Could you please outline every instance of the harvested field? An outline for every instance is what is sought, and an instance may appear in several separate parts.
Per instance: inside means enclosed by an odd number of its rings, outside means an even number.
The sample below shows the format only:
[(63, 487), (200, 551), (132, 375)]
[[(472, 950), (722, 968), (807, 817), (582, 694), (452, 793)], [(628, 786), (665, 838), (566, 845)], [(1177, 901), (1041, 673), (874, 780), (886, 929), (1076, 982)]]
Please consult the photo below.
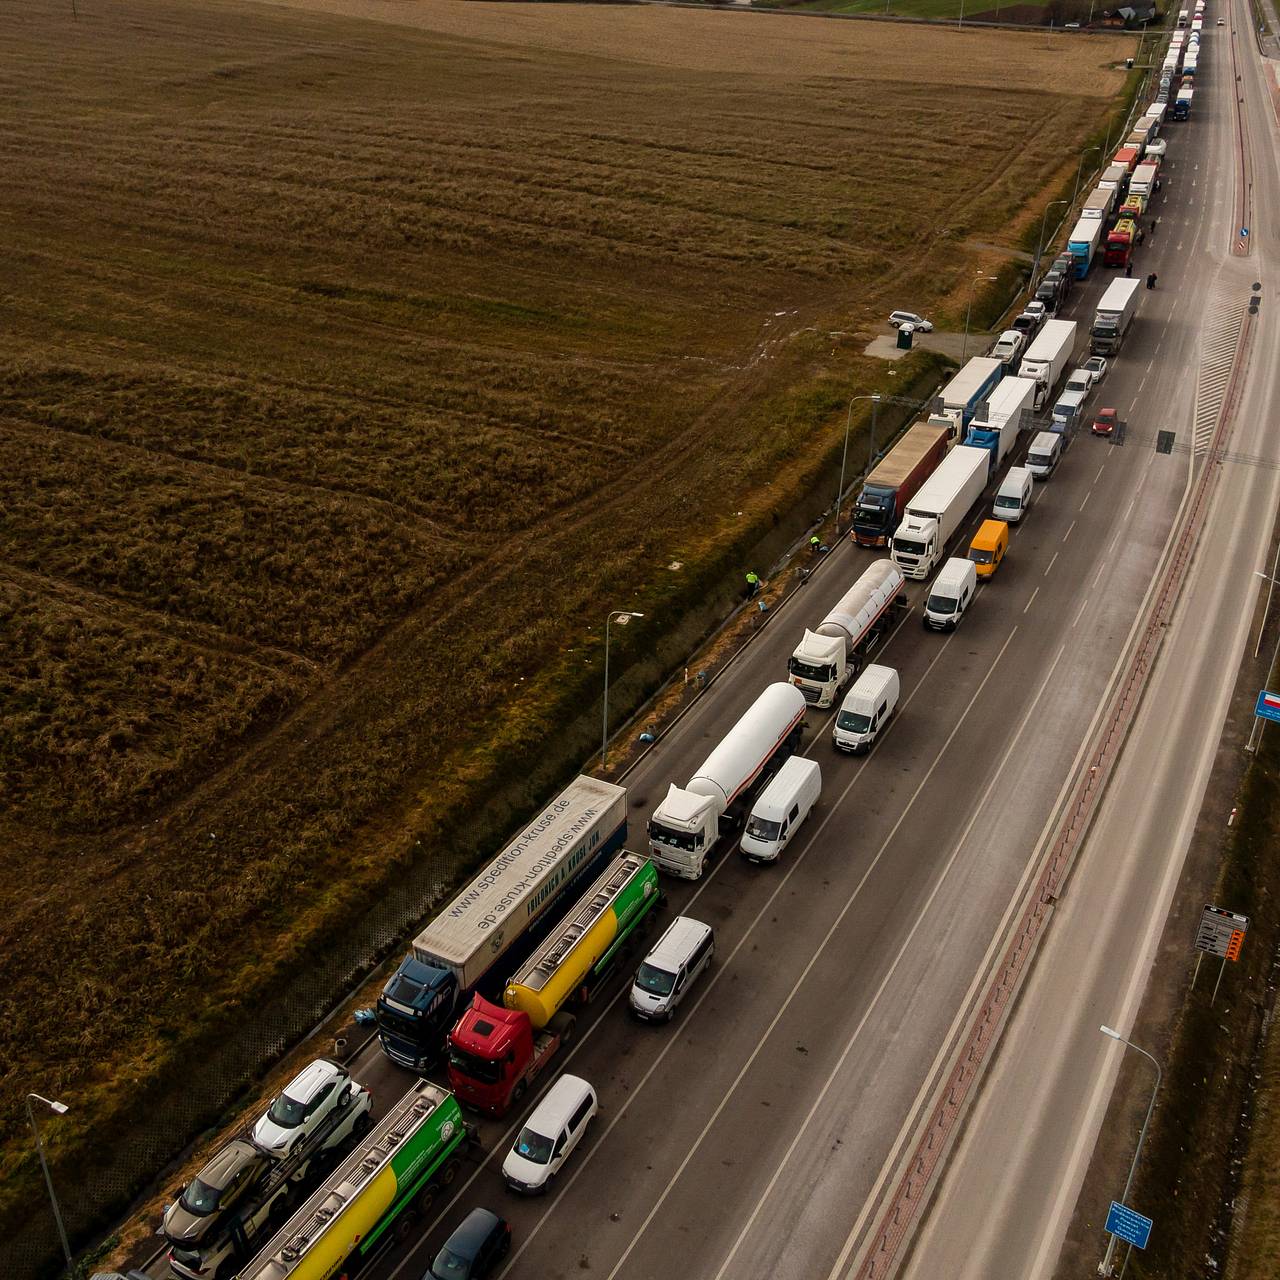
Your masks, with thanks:
[[(668, 9), (338, 0), (268, 7), (237, 0), (77, 0), (0, 0), (0, 87), (8, 107), (0, 147), (7, 343), (0, 361), (0, 840), (5, 851), (0, 1110), (6, 1120), (0, 1232), (20, 1262), (46, 1227), (18, 1231), (41, 1194), (17, 1099), (31, 1085), (76, 1101), (52, 1138), (58, 1176), (118, 1198), (138, 1183), (136, 1169), (98, 1178), (137, 1102), (191, 1069), (192, 1045), (216, 1043), (427, 847), (465, 863), (510, 815), (477, 804), (499, 782), (537, 789), (572, 765), (595, 728), (567, 730), (569, 711), (593, 721), (603, 609), (643, 600), (656, 622), (617, 641), (618, 710), (644, 690), (625, 676), (692, 607), (712, 607), (757, 539), (800, 499), (841, 438), (845, 400), (888, 377), (856, 353), (894, 305), (947, 312), (970, 270), (963, 243), (1010, 244), (1118, 91), (1120, 46), (991, 33), (950, 33)], [(152, 1135), (156, 1164), (188, 1135)]]

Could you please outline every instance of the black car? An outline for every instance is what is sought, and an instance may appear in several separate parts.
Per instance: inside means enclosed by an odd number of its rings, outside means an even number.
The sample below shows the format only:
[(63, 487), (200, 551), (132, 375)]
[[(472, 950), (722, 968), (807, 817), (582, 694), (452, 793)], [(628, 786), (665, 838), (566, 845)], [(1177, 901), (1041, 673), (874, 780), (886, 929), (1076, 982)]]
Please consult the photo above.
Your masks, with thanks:
[(1034, 300), (1044, 304), (1047, 314), (1052, 315), (1056, 313), (1061, 300), (1061, 294), (1057, 283), (1046, 278), (1038, 287), (1034, 295)]
[(446, 1241), (422, 1280), (480, 1280), (489, 1275), (509, 1250), (511, 1241), (511, 1227), (504, 1219), (484, 1208), (473, 1209)]

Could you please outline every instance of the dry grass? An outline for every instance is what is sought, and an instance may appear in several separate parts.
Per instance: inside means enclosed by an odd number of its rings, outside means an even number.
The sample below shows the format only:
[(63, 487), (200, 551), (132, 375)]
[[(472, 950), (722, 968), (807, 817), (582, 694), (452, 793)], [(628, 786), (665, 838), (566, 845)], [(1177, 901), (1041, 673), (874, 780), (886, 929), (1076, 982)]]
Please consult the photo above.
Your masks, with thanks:
[(7, 1117), (30, 1080), (78, 1098), (60, 1160), (99, 1115), (126, 1113), (134, 1083), (182, 1057), (186, 1031), (235, 1023), (233, 996), (250, 1000), (310, 942), (395, 873), (395, 862), (514, 762), (545, 751), (566, 701), (596, 697), (593, 635), (604, 602), (651, 600), (677, 618), (704, 572), (788, 502), (838, 438), (840, 399), (884, 376), (829, 333), (855, 331), (895, 305), (930, 305), (964, 276), (963, 237), (1002, 244), (1009, 215), (1052, 184), (1120, 81), (1090, 43), (966, 32), (961, 55), (949, 34), (671, 10), (448, 3), (261, 6), (215, 0), (81, 0), (75, 25), (63, 0), (4, 1), (0, 33), (0, 212), (6, 237), (6, 352), (0, 363), (0, 706), (5, 878), (0, 1104)]

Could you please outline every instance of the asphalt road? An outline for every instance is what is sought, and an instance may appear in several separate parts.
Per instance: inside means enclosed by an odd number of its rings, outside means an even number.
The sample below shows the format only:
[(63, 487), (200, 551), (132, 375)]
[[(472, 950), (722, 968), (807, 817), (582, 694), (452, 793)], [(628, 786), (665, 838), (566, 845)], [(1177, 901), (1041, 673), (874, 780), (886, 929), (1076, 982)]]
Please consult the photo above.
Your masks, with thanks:
[[(1162, 288), (1143, 295), (1137, 319), (1092, 407), (1115, 405), (1129, 424), (1123, 445), (1079, 436), (1013, 536), (1009, 555), (955, 634), (944, 637), (921, 631), (917, 605), (877, 658), (900, 669), (903, 702), (892, 728), (867, 758), (839, 757), (830, 746), (830, 713), (809, 712), (805, 751), (823, 765), (820, 808), (777, 867), (758, 868), (723, 857), (698, 885), (668, 884), (670, 911), (698, 915), (717, 929), (717, 961), (670, 1027), (634, 1025), (619, 1000), (598, 1001), (580, 1021), (580, 1035), (559, 1066), (591, 1079), (601, 1097), (602, 1115), (547, 1197), (520, 1201), (504, 1189), (497, 1171), (516, 1125), (482, 1122), (482, 1149), (436, 1219), (373, 1267), (375, 1280), (421, 1276), (446, 1232), (476, 1203), (494, 1208), (512, 1220), (515, 1244), (503, 1275), (627, 1277), (838, 1277), (856, 1262), (869, 1214), (901, 1147), (901, 1137), (955, 1040), (1143, 600), (1194, 468), (1191, 449), (1156, 455), (1155, 430), (1172, 426), (1189, 445), (1198, 328), (1206, 319), (1201, 241), (1219, 226), (1212, 199), (1231, 158), (1212, 115), (1219, 65), (1193, 124), (1168, 128), (1173, 178), (1161, 207), (1162, 230), (1134, 271), (1159, 270)], [(815, 625), (874, 555), (843, 542), (631, 778), (632, 847), (643, 848), (643, 823), (671, 780), (683, 781), (767, 682), (785, 677), (786, 659), (806, 624)], [(409, 1078), (372, 1047), (354, 1065), (384, 1107), (403, 1090)], [(944, 1193), (933, 1223), (953, 1212), (972, 1235), (993, 1199), (972, 1193), (966, 1176), (960, 1199)], [(1114, 274), (1099, 267), (1074, 291), (1066, 314), (1081, 321), (1081, 347), (1095, 300)], [(929, 1225), (920, 1246), (947, 1250), (961, 1228)], [(991, 488), (962, 531), (963, 544), (989, 509)], [(952, 1254), (926, 1275), (960, 1275)], [(1174, 743), (1162, 742), (1161, 775)]]

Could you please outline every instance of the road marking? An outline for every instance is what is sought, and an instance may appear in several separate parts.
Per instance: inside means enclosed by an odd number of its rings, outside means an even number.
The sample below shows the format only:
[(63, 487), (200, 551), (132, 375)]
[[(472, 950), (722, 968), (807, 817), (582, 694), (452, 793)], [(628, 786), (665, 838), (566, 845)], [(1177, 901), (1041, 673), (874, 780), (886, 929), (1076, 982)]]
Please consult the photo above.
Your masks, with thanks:
[(1037, 586), (1028, 600), (1026, 605), (1024, 606), (1023, 613), (1027, 613), (1032, 605), (1037, 595), (1040, 588)]
[[(1015, 625), (950, 733), (911, 796), (898, 819), (880, 847), (836, 919), (829, 928), (800, 975), (761, 1036), (756, 1047), (747, 1058), (675, 1172), (633, 1236), (625, 1251), (608, 1274), (606, 1280), (614, 1280), (692, 1159), (699, 1149), (706, 1136), (724, 1110), (739, 1085), (768, 1041), (774, 1029), (790, 1007), (792, 1001), (860, 894), (863, 887), (874, 871), (944, 755), (991, 677), (999, 667), (1003, 655), (1017, 633), (1018, 627)], [(618, 1122), (656, 1067), (656, 1063), (631, 1093), (595, 1146), (587, 1154), (588, 1159), (598, 1148), (610, 1131)], [(714, 979), (728, 970), (734, 957), (749, 937), (749, 932), (735, 947), (727, 962), (714, 973)], [(691, 1021), (696, 1010), (715, 985), (711, 983), (705, 986), (702, 996), (685, 1017), (686, 1022)], [(572, 1179), (565, 1185), (565, 1191), (587, 1166), (587, 1160), (578, 1162)], [(531, 1232), (521, 1249), (511, 1256), (507, 1266), (513, 1265), (533, 1237)], [(764, 913), (785, 884), (785, 879), (779, 885), (760, 914)], [(549, 1211), (539, 1220), (535, 1232), (546, 1221)], [(675, 1037), (668, 1041), (668, 1049), (677, 1042)], [(894, 969), (904, 952), (900, 951), (894, 963)], [(920, 922), (919, 918), (912, 930), (912, 937)], [(884, 980), (892, 976), (892, 967)], [(945, 879), (945, 875), (938, 882), (939, 887)]]
[(1106, 457), (1100, 466), (1095, 477), (1095, 485), (1102, 476), (1106, 463)]
[(1145, 385), (1147, 379), (1145, 375), (1138, 389), (1138, 395), (1140, 395)]
[(1058, 557), (1059, 553), (1055, 552), (1044, 572), (1043, 576), (1047, 576), (1056, 561)]
[(1091, 495), (1092, 489), (1090, 492), (1086, 494), (1077, 511), (1082, 511), (1087, 503)]
[(1089, 601), (1090, 597), (1086, 596), (1082, 602), (1073, 621), (1072, 626), (1073, 630), (1078, 623)]
[(1074, 519), (1063, 537), (1062, 541), (1064, 542), (1069, 539), (1071, 533), (1074, 529), (1076, 522)]
[(1105, 558), (1099, 565), (1099, 569), (1091, 586), (1091, 590), (1096, 589), (1099, 581), (1103, 573), (1107, 566), (1107, 562)]

